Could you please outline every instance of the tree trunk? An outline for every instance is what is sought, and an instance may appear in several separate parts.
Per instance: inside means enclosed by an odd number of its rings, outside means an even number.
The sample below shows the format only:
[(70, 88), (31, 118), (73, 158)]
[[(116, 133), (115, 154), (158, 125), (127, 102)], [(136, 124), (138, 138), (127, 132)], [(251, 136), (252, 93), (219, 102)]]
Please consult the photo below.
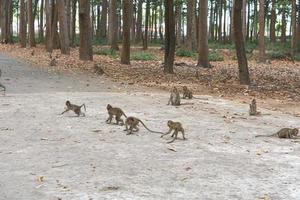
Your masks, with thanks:
[(28, 10), (27, 8), (28, 17), (28, 21), (29, 37), (29, 45), (30, 47), (34, 47), (36, 46), (35, 39), (34, 21), (33, 13), (33, 9), (32, 0), (28, 0), (27, 5), (28, 3)]
[(59, 27), (60, 31), (59, 32), (60, 36), (61, 52), (62, 54), (66, 54), (68, 55), (70, 54), (69, 41), (68, 27), (67, 18), (67, 14), (66, 10), (65, 1), (63, 0), (57, 2), (58, 7), (59, 21)]
[(45, 0), (45, 4), (46, 20), (46, 48), (47, 52), (52, 52), (53, 48), (52, 43), (51, 28), (52, 20), (52, 14), (51, 12), (52, 8), (51, 10), (50, 0)]
[(297, 41), (297, 30), (296, 13), (296, 8), (297, 10), (296, 4), (296, 0), (291, 0), (292, 5), (292, 9), (291, 24), (292, 31), (291, 38), (292, 36), (291, 40), (291, 44), (292, 52), (294, 53), (296, 51)]
[(40, 13), (40, 17), (39, 32), (39, 37), (40, 41), (43, 41), (44, 39), (44, 28), (43, 30), (44, 26), (44, 0), (41, 0)]
[(275, 28), (276, 22), (276, 0), (272, 0), (271, 16), (270, 29), (270, 41), (273, 43), (277, 42), (276, 41), (276, 35), (275, 30), (276, 32)]
[(79, 0), (79, 19), (80, 37), (80, 41), (79, 56), (80, 60), (93, 60), (93, 55), (91, 37), (91, 29), (90, 10), (90, 4), (89, 0)]
[(76, 32), (76, 16), (77, 4), (77, 0), (72, 0), (72, 10), (71, 25), (70, 23), (71, 29), (70, 27), (71, 31), (71, 46), (75, 47), (73, 46), (75, 46)]
[(237, 56), (239, 68), (239, 76), (240, 82), (241, 84), (250, 85), (250, 80), (248, 66), (245, 49), (243, 33), (241, 28), (243, 23), (242, 20), (242, 12), (241, 14), (242, 8), (242, 4), (243, 2), (239, 0), (235, 0), (234, 3), (233, 25), (234, 36)]
[(117, 0), (110, 0), (109, 15), (110, 15), (109, 18), (109, 41), (111, 48), (112, 49), (117, 50), (119, 49), (118, 44), (118, 24), (117, 7)]
[(58, 24), (57, 26), (58, 18), (58, 8), (56, 2), (55, 4), (55, 0), (52, 0), (51, 7), (52, 16), (51, 23), (51, 40), (53, 49), (60, 49), (60, 43), (58, 31)]
[(243, 23), (242, 28), (244, 39), (246, 42), (246, 4), (247, 6), (246, 0), (241, 0), (243, 1), (242, 16)]
[(20, 0), (20, 22), (19, 26), (20, 24), (19, 33), (19, 40), (22, 48), (25, 48), (26, 46), (26, 34), (27, 26), (25, 12), (26, 14), (25, 9), (26, 9), (25, 6), (25, 2), (24, 0)]
[(265, 55), (265, 35), (264, 37), (265, 29), (265, 0), (260, 0), (259, 8), (260, 6), (259, 13), (259, 62), (263, 62), (263, 64), (266, 60)]
[(138, 0), (138, 4), (137, 17), (137, 23), (136, 28), (137, 26), (136, 33), (136, 41), (137, 43), (141, 41), (142, 39), (142, 13), (143, 7), (142, 9), (143, 0)]
[(223, 43), (227, 42), (226, 41), (226, 17), (227, 19), (226, 14), (227, 6), (227, 2), (228, 1), (224, 0), (224, 9), (223, 13), (224, 11), (224, 16), (225, 16), (223, 20)]
[(282, 19), (281, 34), (281, 41), (282, 43), (286, 43), (286, 10), (285, 6), (283, 6), (282, 11)]
[(143, 40), (143, 50), (147, 50), (148, 46), (148, 28), (149, 24), (150, 8), (150, 0), (146, 0), (146, 11), (145, 24), (145, 28)]
[(298, 0), (298, 15), (297, 30), (297, 52), (300, 52), (300, 0)]
[(218, 41), (222, 41), (222, 22), (223, 8), (223, 0), (220, 0), (219, 16), (219, 20), (218, 33)]
[(175, 16), (176, 32), (176, 42), (178, 47), (180, 47), (181, 43), (181, 5), (182, 7), (181, 2), (177, 2), (175, 6)]
[(208, 55), (208, 43), (207, 28), (207, 24), (208, 6), (208, 0), (203, 0), (201, 1), (200, 2), (199, 24), (199, 45), (198, 66), (201, 67), (207, 68), (211, 67), (209, 62)]
[(186, 46), (187, 50), (192, 51), (196, 50), (197, 46), (196, 37), (196, 19), (195, 15), (196, 11), (196, 1), (194, 0), (188, 0), (187, 3), (187, 35)]
[(132, 4), (131, 0), (123, 0), (123, 43), (121, 55), (121, 63), (129, 65), (130, 63), (130, 23), (131, 25), (130, 19), (131, 19), (130, 4)]
[(175, 32), (174, 13), (174, 7), (173, 0), (166, 0), (164, 1), (165, 9), (165, 43), (164, 62), (164, 72), (167, 73), (174, 73), (173, 68), (174, 61), (175, 47)]

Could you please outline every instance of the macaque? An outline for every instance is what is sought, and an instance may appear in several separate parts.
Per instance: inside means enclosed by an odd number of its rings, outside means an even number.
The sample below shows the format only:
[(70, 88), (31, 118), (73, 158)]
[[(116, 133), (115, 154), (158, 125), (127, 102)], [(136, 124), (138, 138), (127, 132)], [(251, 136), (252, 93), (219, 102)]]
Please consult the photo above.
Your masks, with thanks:
[(183, 99), (187, 99), (185, 98), (192, 99), (193, 98), (193, 94), (191, 90), (190, 90), (185, 86), (183, 86)]
[(82, 112), (81, 109), (83, 106), (86, 113), (86, 108), (85, 104), (83, 104), (80, 106), (73, 104), (71, 104), (69, 100), (67, 102), (66, 100), (66, 104), (67, 108), (66, 106), (65, 112), (64, 110), (61, 114), (62, 115), (67, 112), (71, 110), (79, 117), (80, 115), (85, 116), (85, 113)]
[[(0, 83), (0, 88), (2, 88), (4, 92), (5, 95), (6, 87)], [(2, 72), (0, 69), (0, 77), (1, 79)]]
[(250, 108), (249, 111), (249, 115), (252, 116), (259, 115), (260, 113), (261, 112), (257, 112), (257, 106), (256, 101), (254, 98), (251, 103), (250, 105), (249, 103)]
[(163, 134), (162, 136), (161, 134), (161, 138), (166, 135), (172, 133), (170, 132), (174, 131), (172, 135), (170, 136), (175, 138), (172, 138), (174, 139), (170, 141), (167, 143), (171, 143), (173, 142), (177, 139), (178, 133), (179, 132), (183, 133), (182, 134), (182, 136), (184, 140), (186, 139), (185, 136), (184, 130), (181, 123), (179, 122), (174, 122), (171, 120), (169, 120), (167, 124), (169, 128), (169, 131), (168, 132)]
[(176, 87), (173, 87), (173, 89), (171, 91), (170, 97), (167, 105), (170, 105), (171, 102), (171, 105), (175, 106), (179, 106), (180, 104), (180, 96), (179, 92)]
[(138, 132), (139, 130), (138, 126), (140, 122), (149, 132), (154, 133), (164, 134), (161, 132), (159, 132), (151, 130), (139, 119), (135, 117), (128, 117), (125, 122), (126, 129), (123, 131), (127, 131), (127, 135), (132, 134), (132, 132)]
[(112, 107), (109, 103), (107, 106), (107, 110), (109, 115), (108, 119), (106, 121), (107, 123), (111, 123), (113, 116), (115, 116), (117, 126), (118, 125), (120, 121), (122, 123), (119, 125), (124, 125), (124, 121), (121, 119), (122, 115), (126, 116), (124, 117), (127, 118), (126, 114), (122, 111), (123, 110), (117, 107)]
[(282, 129), (275, 133), (276, 134), (268, 135), (258, 135), (254, 137), (274, 137), (283, 138), (290, 139), (297, 138), (297, 137), (299, 130), (296, 128), (290, 129), (292, 128), (282, 128)]

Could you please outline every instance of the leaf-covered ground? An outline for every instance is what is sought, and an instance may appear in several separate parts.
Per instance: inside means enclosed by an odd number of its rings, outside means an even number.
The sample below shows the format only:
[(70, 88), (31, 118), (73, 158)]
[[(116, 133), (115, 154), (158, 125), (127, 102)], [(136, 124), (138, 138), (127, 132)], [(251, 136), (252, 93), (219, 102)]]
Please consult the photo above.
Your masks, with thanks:
[[(238, 79), (238, 72), (237, 61), (230, 59), (234, 57), (234, 52), (227, 50), (222, 51), (225, 60), (218, 62), (211, 62), (214, 67), (211, 69), (205, 69), (196, 67), (197, 60), (184, 57), (176, 57), (175, 65), (175, 74), (163, 74), (163, 51), (156, 46), (147, 51), (155, 56), (155, 60), (141, 61), (131, 61), (131, 65), (121, 65), (117, 54), (112, 56), (108, 55), (94, 55), (94, 62), (86, 62), (78, 60), (78, 48), (72, 48), (70, 56), (61, 55), (59, 49), (53, 52), (52, 57), (57, 57), (57, 66), (53, 67), (56, 70), (72, 70), (76, 68), (89, 71), (94, 73), (94, 63), (98, 64), (104, 71), (105, 75), (113, 80), (126, 83), (168, 89), (173, 85), (180, 86), (186, 85), (192, 89), (194, 93), (215, 95), (233, 99), (239, 99), (247, 102), (253, 97), (260, 99), (262, 104), (270, 105), (277, 104), (288, 104), (288, 107), (294, 107), (300, 99), (300, 62), (282, 61), (272, 61), (265, 64), (258, 63), (254, 60), (249, 61), (249, 68), (253, 87), (249, 88), (245, 86), (240, 85)], [(0, 50), (31, 63), (48, 66), (51, 60), (43, 45), (36, 48), (30, 48), (23, 49), (16, 45), (0, 45)], [(141, 52), (141, 48), (136, 47), (132, 49), (132, 53)], [(109, 47), (95, 47), (95, 53), (99, 49), (107, 48)], [(272, 101), (269, 99), (277, 99), (277, 103)], [(291, 112), (298, 115), (293, 108)], [(280, 107), (275, 106), (274, 110)]]

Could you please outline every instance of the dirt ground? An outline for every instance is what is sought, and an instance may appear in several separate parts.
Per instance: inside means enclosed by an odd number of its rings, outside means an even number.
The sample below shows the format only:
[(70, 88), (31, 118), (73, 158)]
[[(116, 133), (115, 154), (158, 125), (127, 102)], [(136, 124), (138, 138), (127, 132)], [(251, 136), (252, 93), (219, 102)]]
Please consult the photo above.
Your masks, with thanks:
[[(258, 134), (271, 134), (283, 127), (299, 127), (300, 118), (277, 111), (261, 109), (262, 115), (257, 117), (248, 117), (248, 105), (205, 95), (197, 95), (197, 99), (186, 101), (194, 104), (177, 107), (167, 106), (168, 93), (162, 91), (113, 82), (102, 77), (94, 77), (81, 73), (59, 72), (40, 67), (28, 65), (1, 54), (0, 59), (0, 68), (3, 72), (2, 83), (7, 86), (7, 95), (0, 98), (0, 200), (89, 200), (118, 199), (231, 199), (299, 200), (300, 195), (300, 141), (271, 138), (254, 138)], [(171, 144), (167, 144), (171, 136), (162, 138), (158, 135), (150, 133), (140, 126), (140, 133), (128, 136), (123, 132), (124, 127), (106, 124), (107, 113), (105, 108), (107, 103), (122, 107), (127, 114), (141, 118), (153, 130), (167, 131), (166, 120), (181, 121), (185, 129), (187, 140), (178, 140)], [(86, 117), (74, 117), (73, 113), (58, 115), (63, 111), (66, 98), (77, 104), (83, 103), (87, 105)]]

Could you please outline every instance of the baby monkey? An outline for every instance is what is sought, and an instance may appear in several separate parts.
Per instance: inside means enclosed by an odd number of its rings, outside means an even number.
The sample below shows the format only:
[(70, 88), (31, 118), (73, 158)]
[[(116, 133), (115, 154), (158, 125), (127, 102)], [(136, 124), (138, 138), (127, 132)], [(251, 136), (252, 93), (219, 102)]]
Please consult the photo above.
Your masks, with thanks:
[(167, 143), (171, 143), (173, 142), (177, 139), (178, 133), (179, 132), (181, 132), (184, 140), (186, 139), (185, 136), (184, 130), (181, 123), (179, 122), (174, 122), (171, 120), (169, 120), (167, 124), (169, 128), (169, 131), (168, 132), (163, 134), (162, 136), (161, 134), (161, 138), (165, 135), (169, 134), (173, 131), (172, 130), (174, 131), (172, 135), (170, 136), (175, 138), (172, 139), (174, 140), (172, 140)]
[(192, 99), (193, 98), (193, 94), (191, 90), (190, 90), (185, 86), (183, 86), (183, 99), (187, 99), (185, 98)]
[(167, 105), (170, 105), (171, 102), (171, 105), (175, 106), (179, 106), (180, 104), (180, 94), (176, 87), (173, 87), (173, 89), (171, 91), (170, 97)]
[(67, 109), (66, 107), (65, 111), (64, 111), (60, 114), (62, 115), (67, 112), (71, 110), (76, 113), (79, 118), (80, 115), (85, 116), (85, 113), (82, 112), (81, 109), (83, 106), (86, 113), (86, 108), (85, 104), (83, 104), (80, 106), (74, 104), (70, 104), (72, 103), (68, 100), (66, 102)]
[[(125, 122), (126, 129), (123, 131), (127, 131), (127, 135), (132, 134), (132, 132), (138, 132), (139, 130), (138, 126), (140, 122), (149, 132), (163, 134), (162, 132), (159, 132), (151, 130), (139, 119), (135, 117), (128, 117)], [(128, 127), (129, 125), (129, 129)]]
[[(6, 87), (0, 83), (0, 88), (4, 89), (3, 90), (5, 96)], [(0, 69), (0, 77), (1, 79), (2, 72)]]
[(107, 110), (109, 115), (108, 119), (105, 121), (110, 124), (112, 120), (113, 116), (115, 116), (117, 126), (118, 125), (120, 121), (122, 123), (119, 125), (124, 125), (124, 121), (121, 119), (122, 115), (126, 116), (124, 117), (127, 118), (126, 114), (122, 111), (123, 110), (117, 107), (112, 107), (109, 103), (107, 106)]
[(274, 137), (283, 138), (290, 139), (297, 138), (297, 137), (299, 130), (296, 128), (293, 129), (289, 128), (282, 128), (282, 129), (277, 132), (277, 133), (270, 135), (258, 135), (254, 137)]

